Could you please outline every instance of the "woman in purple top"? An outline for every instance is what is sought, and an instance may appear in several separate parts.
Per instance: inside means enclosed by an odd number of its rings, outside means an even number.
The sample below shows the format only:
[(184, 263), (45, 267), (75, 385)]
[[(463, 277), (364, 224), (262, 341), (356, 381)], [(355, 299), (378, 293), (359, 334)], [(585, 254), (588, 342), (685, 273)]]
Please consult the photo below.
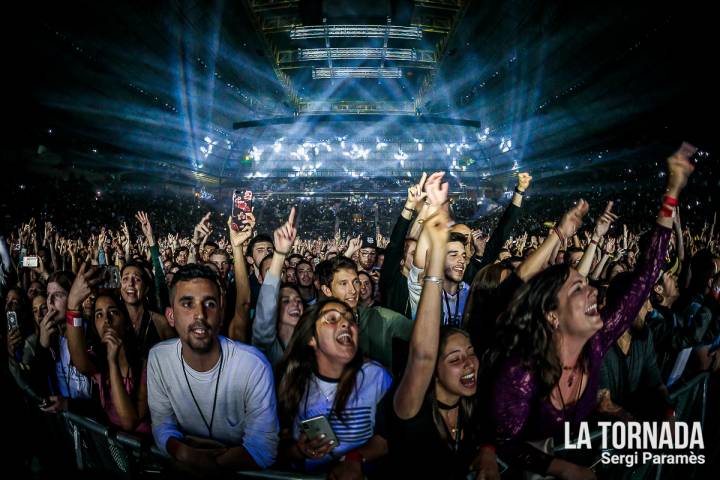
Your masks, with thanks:
[[(575, 269), (562, 265), (554, 266), (537, 275), (521, 288), (509, 308), (499, 320), (499, 336), (491, 356), (494, 367), (494, 382), (491, 414), (495, 421), (499, 457), (508, 463), (524, 469), (561, 478), (595, 478), (591, 470), (544, 453), (527, 443), (555, 436), (563, 432), (565, 422), (569, 422), (574, 431), (595, 407), (602, 358), (611, 346), (631, 324), (656, 281), (667, 250), (672, 224), (673, 208), (693, 169), (688, 159), (695, 151), (684, 143), (680, 150), (668, 159), (668, 185), (661, 210), (647, 246), (636, 268), (631, 289), (601, 312), (597, 311), (597, 292)], [(582, 199), (574, 210), (575, 222), (561, 222), (566, 232), (554, 227), (549, 236), (559, 241), (574, 234), (588, 208)]]

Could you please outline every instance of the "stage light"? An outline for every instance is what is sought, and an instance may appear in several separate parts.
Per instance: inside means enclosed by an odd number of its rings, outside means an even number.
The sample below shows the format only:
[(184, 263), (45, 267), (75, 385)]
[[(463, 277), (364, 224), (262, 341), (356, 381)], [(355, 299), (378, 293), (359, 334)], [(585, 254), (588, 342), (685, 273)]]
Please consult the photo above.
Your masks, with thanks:
[(251, 158), (256, 161), (260, 161), (263, 153), (264, 149), (260, 148), (259, 150), (256, 146), (252, 146), (252, 148), (249, 154), (250, 158)]

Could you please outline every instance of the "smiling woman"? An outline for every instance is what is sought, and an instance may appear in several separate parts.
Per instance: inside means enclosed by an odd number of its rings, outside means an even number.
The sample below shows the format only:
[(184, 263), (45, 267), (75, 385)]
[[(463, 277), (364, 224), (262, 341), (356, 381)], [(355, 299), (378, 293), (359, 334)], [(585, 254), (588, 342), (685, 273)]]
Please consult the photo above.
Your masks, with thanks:
[[(531, 278), (518, 292), (505, 313), (498, 320), (498, 335), (490, 357), (495, 384), (492, 396), (492, 414), (495, 419), (496, 441), (502, 458), (517, 467), (562, 478), (591, 478), (595, 475), (588, 469), (550, 455), (524, 442), (541, 441), (560, 433), (564, 424), (568, 422), (574, 432), (595, 407), (602, 359), (615, 341), (628, 329), (642, 307), (657, 279), (668, 248), (672, 223), (667, 206), (662, 206), (650, 238), (634, 272), (629, 287), (598, 312), (597, 290), (589, 285), (586, 278), (566, 264), (553, 266)], [(668, 183), (663, 203), (675, 203), (693, 169), (684, 152), (680, 150), (668, 159)], [(576, 232), (562, 229), (568, 222), (560, 221), (561, 228), (554, 227), (547, 236), (553, 241), (571, 237)], [(587, 210), (587, 203), (580, 199), (574, 210), (578, 226)]]
[[(378, 405), (390, 387), (391, 378), (388, 372), (377, 363), (364, 360), (359, 345), (359, 330), (352, 307), (335, 299), (322, 302), (307, 310), (296, 327), (278, 371), (284, 373), (278, 384), (278, 402), (284, 441), (280, 453), (284, 461), (305, 471), (330, 471), (337, 475), (343, 473), (362, 473), (365, 461), (372, 462), (387, 453), (387, 444), (384, 438), (375, 432), (375, 418)], [(326, 417), (337, 441), (328, 436), (309, 438), (300, 428), (302, 421), (320, 416)]]

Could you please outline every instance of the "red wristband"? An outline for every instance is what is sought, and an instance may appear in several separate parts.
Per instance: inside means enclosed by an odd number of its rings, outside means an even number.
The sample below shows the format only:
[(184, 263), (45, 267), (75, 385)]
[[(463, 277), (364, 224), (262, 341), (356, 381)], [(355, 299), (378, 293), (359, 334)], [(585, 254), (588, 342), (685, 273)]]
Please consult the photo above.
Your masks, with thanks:
[(345, 454), (345, 461), (355, 462), (360, 463), (364, 462), (364, 457), (360, 452), (356, 451), (350, 451)]
[(672, 207), (678, 206), (679, 204), (678, 199), (675, 198), (668, 195), (663, 196), (663, 203)]
[(556, 226), (552, 228), (552, 231), (554, 231), (556, 235), (557, 235), (561, 242), (563, 242), (565, 241), (565, 237), (562, 235), (557, 226)]
[(659, 216), (663, 217), (672, 218), (674, 215), (674, 210), (671, 208), (665, 205), (664, 204), (659, 213)]
[(66, 322), (68, 326), (73, 327), (82, 327), (83, 323), (82, 313), (79, 311), (68, 310), (66, 313)]
[(479, 446), (480, 449), (484, 449), (482, 448), (488, 449), (493, 451), (493, 453), (496, 453), (496, 449), (494, 445), (490, 444), (484, 444)]

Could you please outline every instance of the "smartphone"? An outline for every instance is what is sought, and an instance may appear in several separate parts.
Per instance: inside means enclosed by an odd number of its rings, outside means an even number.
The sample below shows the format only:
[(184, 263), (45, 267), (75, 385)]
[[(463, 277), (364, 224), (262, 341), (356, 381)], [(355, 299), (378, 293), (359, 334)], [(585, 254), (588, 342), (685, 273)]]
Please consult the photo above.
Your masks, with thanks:
[(236, 190), (233, 192), (232, 205), (232, 222), (237, 231), (244, 229), (247, 224), (247, 220), (246, 218), (247, 214), (252, 212), (253, 192), (249, 190)]
[(313, 440), (324, 434), (326, 440), (333, 440), (335, 446), (339, 445), (339, 442), (331, 427), (327, 417), (321, 415), (305, 420), (300, 423), (300, 427), (310, 440)]
[(7, 320), (8, 331), (10, 331), (14, 329), (19, 329), (18, 321), (16, 312), (12, 311), (8, 311), (6, 314)]
[(101, 268), (103, 269), (103, 273), (102, 277), (103, 281), (97, 285), (98, 289), (116, 289), (120, 288), (120, 273), (117, 267), (113, 266), (103, 265)]
[(23, 267), (37, 268), (38, 266), (38, 257), (36, 256), (26, 256), (24, 257), (23, 258)]

